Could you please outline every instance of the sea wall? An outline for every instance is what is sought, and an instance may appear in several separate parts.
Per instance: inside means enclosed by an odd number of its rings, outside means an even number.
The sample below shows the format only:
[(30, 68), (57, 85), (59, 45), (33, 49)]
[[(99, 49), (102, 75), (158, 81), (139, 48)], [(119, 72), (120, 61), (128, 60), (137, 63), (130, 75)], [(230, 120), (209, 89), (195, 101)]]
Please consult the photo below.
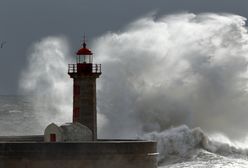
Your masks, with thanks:
[(3, 168), (157, 168), (156, 153), (156, 142), (140, 141), (97, 141), (95, 142), (73, 143), (62, 143), (20, 142), (11, 142), (13, 143), (0, 142), (0, 167)]

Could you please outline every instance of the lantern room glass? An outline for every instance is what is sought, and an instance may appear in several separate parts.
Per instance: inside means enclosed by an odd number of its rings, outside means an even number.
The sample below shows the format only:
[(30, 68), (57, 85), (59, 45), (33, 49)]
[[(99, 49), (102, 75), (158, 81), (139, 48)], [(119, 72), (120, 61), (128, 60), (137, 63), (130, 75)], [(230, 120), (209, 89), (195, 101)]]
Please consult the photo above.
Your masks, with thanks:
[(76, 60), (77, 64), (82, 64), (83, 63), (88, 64), (92, 64), (93, 60), (93, 59), (92, 55), (79, 55), (75, 58), (78, 58)]

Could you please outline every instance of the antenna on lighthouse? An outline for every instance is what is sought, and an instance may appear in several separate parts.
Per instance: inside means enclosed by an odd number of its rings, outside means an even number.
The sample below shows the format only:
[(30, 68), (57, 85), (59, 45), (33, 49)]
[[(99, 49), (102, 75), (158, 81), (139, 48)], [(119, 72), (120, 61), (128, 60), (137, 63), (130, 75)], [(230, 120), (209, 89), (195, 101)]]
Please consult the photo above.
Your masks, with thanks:
[(83, 44), (82, 44), (85, 49), (86, 47), (86, 37), (84, 32), (83, 39)]

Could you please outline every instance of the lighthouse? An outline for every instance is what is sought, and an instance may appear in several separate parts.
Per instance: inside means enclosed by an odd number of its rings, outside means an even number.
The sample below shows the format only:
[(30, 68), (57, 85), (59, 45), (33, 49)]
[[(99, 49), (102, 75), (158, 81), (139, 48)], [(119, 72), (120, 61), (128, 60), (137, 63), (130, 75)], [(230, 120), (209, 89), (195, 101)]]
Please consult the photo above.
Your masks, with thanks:
[(93, 64), (93, 54), (89, 48), (87, 48), (85, 39), (82, 46), (76, 53), (76, 64), (68, 64), (68, 73), (71, 78), (73, 78), (73, 123), (79, 123), (89, 128), (92, 132), (92, 140), (97, 140), (97, 122), (96, 99), (96, 80), (101, 74), (101, 64)]

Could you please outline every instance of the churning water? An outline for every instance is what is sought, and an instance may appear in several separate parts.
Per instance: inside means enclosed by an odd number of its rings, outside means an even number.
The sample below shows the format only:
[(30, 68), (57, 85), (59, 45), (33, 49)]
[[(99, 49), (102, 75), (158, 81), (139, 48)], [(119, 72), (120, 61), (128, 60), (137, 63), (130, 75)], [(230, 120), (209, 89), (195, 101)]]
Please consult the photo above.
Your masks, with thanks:
[[(247, 167), (248, 163), (247, 157), (248, 153), (247, 132), (248, 124), (247, 120), (248, 98), (247, 66), (248, 60), (248, 36), (245, 24), (246, 19), (238, 15), (226, 14), (215, 14), (211, 13), (199, 14), (187, 13), (160, 17), (153, 15), (142, 18), (132, 23), (118, 33), (110, 32), (98, 38), (91, 44), (96, 63), (102, 63), (103, 73), (98, 82), (98, 117), (99, 137), (104, 138), (141, 138), (158, 140), (158, 150), (160, 154), (158, 159), (160, 167)], [(1, 97), (1, 134), (41, 133), (47, 124), (54, 121), (60, 123), (71, 121), (72, 82), (67, 73), (67, 64), (73, 61), (65, 38), (57, 37), (48, 37), (35, 44), (32, 48), (29, 58), (29, 66), (24, 70), (20, 80), (20, 88), (22, 92), (33, 96), (24, 98), (20, 97)]]

